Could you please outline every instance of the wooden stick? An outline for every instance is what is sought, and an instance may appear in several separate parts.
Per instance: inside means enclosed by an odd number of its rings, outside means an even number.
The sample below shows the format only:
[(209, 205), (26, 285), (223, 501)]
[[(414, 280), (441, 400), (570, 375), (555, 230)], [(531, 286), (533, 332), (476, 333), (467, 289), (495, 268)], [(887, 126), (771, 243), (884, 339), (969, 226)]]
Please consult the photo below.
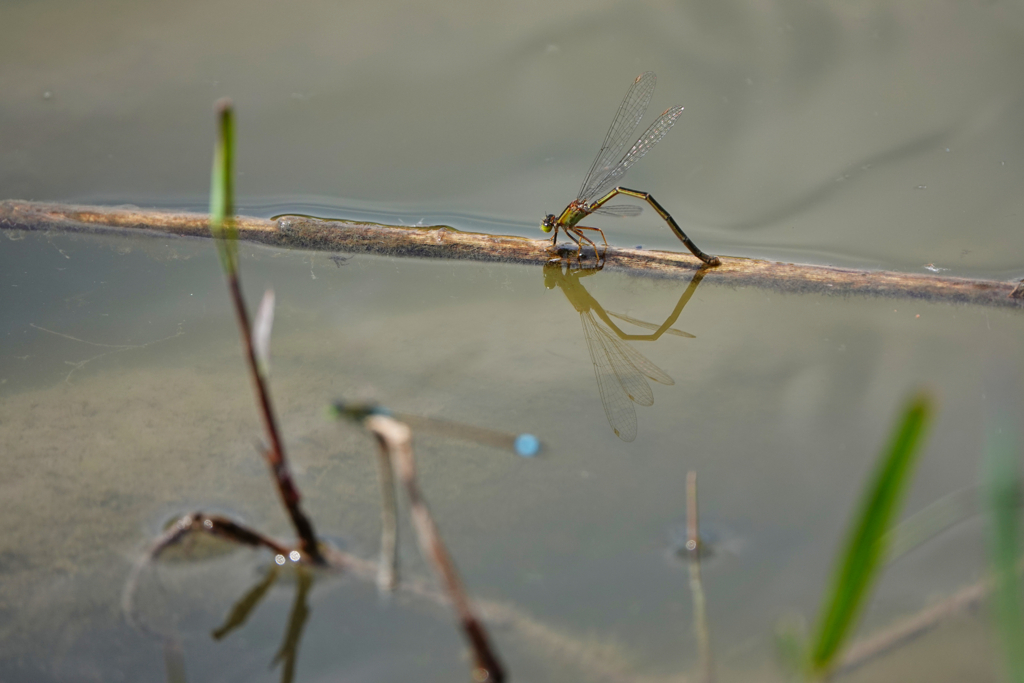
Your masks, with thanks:
[[(322, 251), (366, 253), (393, 256), (459, 259), (534, 264), (544, 264), (554, 256), (549, 241), (461, 232), (444, 226), (415, 228), (287, 216), (274, 220), (249, 217), (235, 217), (240, 239), (276, 246)], [(1005, 282), (882, 271), (870, 271), (772, 262), (753, 259), (723, 257), (721, 265), (707, 271), (708, 282), (786, 292), (834, 295), (861, 295), (1014, 308), (1024, 308), (1024, 286), (1015, 281)], [(74, 206), (8, 200), (0, 202), (0, 229), (124, 234), (138, 232), (209, 238), (207, 214), (162, 212), (135, 208)], [(609, 247), (605, 256), (605, 269), (660, 278), (689, 279), (702, 262), (688, 254)], [(570, 250), (559, 250), (564, 257)]]
[(365, 422), (367, 428), (385, 444), (391, 457), (393, 466), (406, 490), (413, 524), (422, 554), (430, 563), (445, 589), (458, 616), (465, 636), (471, 647), (474, 659), (473, 680), (477, 683), (501, 683), (505, 678), (504, 669), (491, 646), (484, 625), (475, 614), (450, 555), (441, 538), (439, 530), (431, 515), (417, 483), (411, 431), (405, 424), (385, 415), (371, 415)]

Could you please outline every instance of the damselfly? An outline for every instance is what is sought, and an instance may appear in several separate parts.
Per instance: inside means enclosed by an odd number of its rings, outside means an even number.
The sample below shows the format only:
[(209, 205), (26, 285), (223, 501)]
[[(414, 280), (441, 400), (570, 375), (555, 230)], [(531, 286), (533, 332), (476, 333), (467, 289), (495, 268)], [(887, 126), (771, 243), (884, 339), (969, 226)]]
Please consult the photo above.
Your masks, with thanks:
[(547, 214), (540, 227), (545, 232), (554, 231), (552, 245), (556, 244), (560, 228), (578, 245), (577, 257), (581, 256), (583, 244), (589, 244), (597, 252), (597, 245), (582, 231), (592, 231), (600, 234), (606, 248), (608, 243), (601, 229), (577, 225), (582, 219), (593, 213), (624, 217), (640, 215), (642, 208), (632, 205), (607, 205), (608, 201), (620, 194), (645, 200), (666, 222), (675, 234), (694, 255), (706, 264), (716, 266), (721, 263), (718, 257), (710, 256), (698, 248), (663, 207), (648, 193), (617, 186), (627, 171), (664, 137), (683, 111), (682, 105), (668, 109), (627, 149), (635, 131), (646, 111), (655, 87), (656, 77), (653, 72), (645, 72), (636, 79), (623, 100), (607, 133), (603, 144), (584, 180), (577, 198), (566, 207), (560, 215)]

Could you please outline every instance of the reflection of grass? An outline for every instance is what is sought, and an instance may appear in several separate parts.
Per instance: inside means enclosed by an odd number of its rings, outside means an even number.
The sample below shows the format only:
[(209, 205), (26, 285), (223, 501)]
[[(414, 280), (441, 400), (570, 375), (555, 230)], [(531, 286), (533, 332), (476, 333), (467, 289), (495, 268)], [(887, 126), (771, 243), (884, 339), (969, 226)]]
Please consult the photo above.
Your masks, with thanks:
[(1017, 449), (1013, 423), (1004, 415), (999, 420), (989, 426), (987, 438), (984, 478), (990, 520), (989, 549), (993, 578), (993, 584), (990, 604), (997, 629), (1003, 643), (1009, 679), (1015, 683), (1024, 683), (1024, 619), (1022, 615), (1021, 594), (1017, 571), (1018, 555), (1018, 511), (1021, 501), (1021, 494), (1017, 460)]

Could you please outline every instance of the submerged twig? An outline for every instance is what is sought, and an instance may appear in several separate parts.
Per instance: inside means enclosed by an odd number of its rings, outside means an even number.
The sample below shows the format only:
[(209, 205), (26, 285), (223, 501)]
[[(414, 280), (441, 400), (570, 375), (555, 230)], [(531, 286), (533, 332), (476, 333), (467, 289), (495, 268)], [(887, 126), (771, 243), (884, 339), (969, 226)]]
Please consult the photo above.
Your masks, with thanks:
[[(276, 246), (333, 252), (370, 253), (379, 255), (545, 264), (552, 256), (550, 241), (462, 232), (443, 226), (414, 228), (284, 215), (276, 219), (236, 217), (237, 236), (242, 240)], [(1024, 307), (1017, 281), (1004, 282), (887, 271), (870, 271), (774, 262), (743, 258), (722, 257), (721, 265), (708, 271), (708, 282), (796, 293), (863, 295), (1016, 308)], [(0, 229), (19, 230), (111, 233), (147, 232), (209, 238), (209, 217), (204, 214), (163, 212), (143, 209), (63, 205), (9, 200), (0, 202)], [(605, 269), (665, 278), (688, 278), (702, 263), (690, 254), (609, 247), (605, 255)]]
[(411, 440), (411, 432), (407, 426), (388, 416), (376, 414), (368, 416), (364, 424), (379, 440), (388, 453), (409, 500), (410, 512), (421, 552), (432, 566), (458, 615), (464, 634), (471, 647), (474, 659), (473, 678), (479, 683), (490, 681), (499, 683), (505, 679), (504, 670), (491, 647), (484, 626), (474, 613), (460, 578), (419, 488), (416, 477), (415, 463)]

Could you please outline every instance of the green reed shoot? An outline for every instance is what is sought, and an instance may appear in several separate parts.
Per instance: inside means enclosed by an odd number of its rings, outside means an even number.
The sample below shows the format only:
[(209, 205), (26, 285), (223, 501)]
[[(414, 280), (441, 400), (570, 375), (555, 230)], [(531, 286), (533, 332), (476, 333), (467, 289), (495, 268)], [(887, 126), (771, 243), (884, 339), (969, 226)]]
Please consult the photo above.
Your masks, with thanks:
[(238, 269), (237, 244), (237, 229), (234, 218), (233, 193), (234, 151), (234, 118), (230, 101), (224, 99), (217, 102), (218, 135), (215, 144), (211, 182), (211, 212), (210, 226), (218, 251), (225, 274), (231, 277), (237, 274)]
[(847, 533), (847, 539), (826, 598), (810, 648), (808, 666), (812, 676), (825, 677), (831, 671), (865, 604), (871, 587), (877, 578), (887, 553), (885, 537), (909, 484), (921, 442), (933, 411), (932, 402), (928, 394), (921, 392), (910, 399), (902, 412), (902, 416), (863, 494), (859, 509)]
[(993, 581), (989, 604), (1005, 652), (1008, 678), (1015, 683), (1024, 683), (1024, 615), (1022, 611), (1021, 593), (1017, 570), (1018, 556), (1018, 512), (1021, 501), (1021, 488), (1018, 467), (1018, 451), (1013, 423), (1007, 416), (1003, 415), (988, 426), (986, 441), (983, 477), (989, 520), (989, 552)]

